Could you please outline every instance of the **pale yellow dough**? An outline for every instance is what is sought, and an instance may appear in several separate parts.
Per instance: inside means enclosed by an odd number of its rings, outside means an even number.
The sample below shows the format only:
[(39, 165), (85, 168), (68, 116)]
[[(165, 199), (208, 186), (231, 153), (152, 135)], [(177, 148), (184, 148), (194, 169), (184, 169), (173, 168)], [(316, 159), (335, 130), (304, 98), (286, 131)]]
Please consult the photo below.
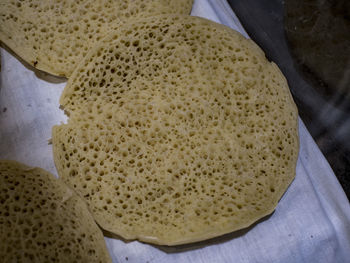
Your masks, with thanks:
[(294, 178), (298, 151), (297, 110), (290, 93), (286, 80), (276, 65), (268, 61), (256, 44), (229, 28), (201, 18), (175, 15), (136, 20), (119, 28), (96, 45), (72, 75), (59, 101), (70, 116), (69, 123), (53, 127), (53, 147), (55, 163), (60, 176), (85, 199), (100, 227), (128, 239), (137, 239), (155, 244), (175, 245), (203, 240), (244, 228), (273, 211), (282, 195)]
[(106, 263), (111, 262), (102, 233), (94, 221), (84, 201), (61, 181), (56, 179), (53, 175), (40, 168), (33, 168), (14, 161), (0, 160), (0, 254), (1, 262), (85, 262)]
[(93, 45), (115, 27), (119, 27), (119, 23), (126, 22), (131, 18), (140, 17), (145, 17), (160, 14), (190, 14), (193, 0), (70, 0), (1, 0), (0, 7), (0, 40), (24, 60), (36, 68), (55, 75), (69, 77), (78, 64)]

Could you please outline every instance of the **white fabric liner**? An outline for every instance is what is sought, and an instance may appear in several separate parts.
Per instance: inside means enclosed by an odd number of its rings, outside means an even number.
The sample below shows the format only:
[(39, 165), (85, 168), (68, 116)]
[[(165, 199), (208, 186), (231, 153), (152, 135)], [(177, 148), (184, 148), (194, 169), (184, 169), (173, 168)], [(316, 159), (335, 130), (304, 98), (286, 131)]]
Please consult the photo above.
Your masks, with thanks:
[[(282, 198), (273, 214), (249, 228), (199, 243), (173, 247), (154, 246), (136, 241), (127, 242), (113, 238), (106, 238), (107, 245), (114, 262), (153, 262), (250, 262), (316, 262), (320, 263), (339, 262), (350, 262), (350, 209), (349, 202), (329, 165), (300, 119), (299, 121), (300, 147), (296, 178)], [(45, 81), (46, 77), (33, 72), (6, 51), (1, 49), (0, 98), (0, 158), (17, 160), (32, 166), (39, 166), (57, 175), (52, 156), (52, 147), (47, 143), (51, 136), (51, 126), (66, 121), (66, 117), (59, 107), (58, 101), (65, 84)], [(201, 16), (226, 25), (240, 32), (247, 37), (243, 27), (225, 0), (196, 0), (191, 15)]]

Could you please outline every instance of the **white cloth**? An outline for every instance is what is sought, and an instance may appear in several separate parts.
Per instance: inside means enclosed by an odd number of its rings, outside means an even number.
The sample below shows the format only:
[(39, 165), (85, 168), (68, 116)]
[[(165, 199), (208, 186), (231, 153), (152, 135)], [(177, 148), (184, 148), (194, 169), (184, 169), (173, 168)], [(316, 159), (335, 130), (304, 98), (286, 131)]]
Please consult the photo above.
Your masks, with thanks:
[[(274, 213), (270, 216), (260, 221), (252, 227), (210, 240), (172, 248), (149, 245), (137, 241), (127, 242), (117, 239), (106, 237), (107, 245), (114, 262), (134, 262), (139, 263), (174, 262), (270, 262), (297, 263), (301, 262), (336, 263), (350, 262), (350, 204), (329, 165), (301, 121), (299, 121), (300, 149), (296, 177), (279, 203)], [(0, 158), (14, 159), (32, 166), (39, 166), (57, 175), (52, 156), (52, 147), (46, 141), (51, 138), (51, 126), (67, 119), (59, 108), (58, 100), (65, 84), (48, 82), (43, 80), (3, 49), (1, 49), (0, 98)], [(193, 7), (192, 15), (202, 16), (231, 27), (247, 36), (242, 26), (225, 0), (196, 0)]]

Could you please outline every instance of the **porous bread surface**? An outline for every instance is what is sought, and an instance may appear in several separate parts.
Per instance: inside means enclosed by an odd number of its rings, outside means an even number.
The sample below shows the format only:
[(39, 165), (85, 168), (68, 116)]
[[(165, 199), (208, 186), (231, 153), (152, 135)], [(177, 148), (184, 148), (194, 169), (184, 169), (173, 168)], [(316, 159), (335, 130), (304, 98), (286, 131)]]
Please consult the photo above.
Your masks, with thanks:
[(161, 16), (138, 20), (119, 29), (99, 43), (87, 56), (74, 73), (64, 91), (60, 101), (64, 108), (70, 114), (69, 123), (53, 127), (53, 148), (55, 164), (62, 179), (77, 190), (86, 201), (100, 226), (127, 239), (137, 239), (151, 243), (171, 245), (187, 243), (206, 239), (246, 227), (274, 210), (278, 201), (294, 177), (298, 151), (297, 112), (285, 79), (275, 64), (267, 61), (262, 51), (252, 42), (231, 29), (204, 19), (186, 16)]
[(2, 0), (0, 4), (0, 40), (27, 62), (38, 69), (57, 75), (69, 77), (72, 72), (85, 55), (89, 49), (113, 27), (118, 27), (120, 22), (126, 21), (132, 17), (144, 17), (159, 14), (176, 13), (189, 14), (193, 0), (111, 0), (49, 0), (45, 1), (39, 0)]
[(40, 168), (32, 168), (14, 161), (0, 160), (0, 252), (1, 262), (111, 262), (102, 233), (94, 221), (84, 201), (62, 182), (58, 180), (51, 174)]

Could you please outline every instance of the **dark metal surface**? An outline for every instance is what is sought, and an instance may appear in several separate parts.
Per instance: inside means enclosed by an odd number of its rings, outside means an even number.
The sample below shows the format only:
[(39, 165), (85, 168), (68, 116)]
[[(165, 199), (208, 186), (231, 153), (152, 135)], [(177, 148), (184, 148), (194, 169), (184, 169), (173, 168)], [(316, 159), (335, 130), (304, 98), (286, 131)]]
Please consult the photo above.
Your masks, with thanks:
[[(293, 50), (292, 45), (288, 42), (286, 37), (285, 14), (285, 7), (290, 1), (274, 0), (249, 0), (243, 1), (233, 0), (229, 0), (229, 3), (250, 36), (265, 52), (267, 57), (278, 65), (287, 78), (292, 93), (299, 110), (299, 114), (313, 137), (330, 164), (349, 199), (350, 194), (350, 107), (344, 99), (344, 92), (333, 92), (331, 96), (324, 96), (324, 80), (315, 74), (310, 74), (310, 69), (301, 63)], [(314, 49), (307, 49), (310, 54), (313, 50), (315, 57), (320, 50)], [(349, 70), (346, 70), (345, 81), (349, 80)], [(350, 34), (350, 32), (344, 32), (345, 40)], [(345, 50), (343, 56), (349, 56)], [(309, 3), (318, 1), (306, 1)], [(298, 36), (303, 37), (302, 33)], [(328, 67), (334, 67), (334, 64)], [(312, 30), (309, 34), (313, 34)]]

